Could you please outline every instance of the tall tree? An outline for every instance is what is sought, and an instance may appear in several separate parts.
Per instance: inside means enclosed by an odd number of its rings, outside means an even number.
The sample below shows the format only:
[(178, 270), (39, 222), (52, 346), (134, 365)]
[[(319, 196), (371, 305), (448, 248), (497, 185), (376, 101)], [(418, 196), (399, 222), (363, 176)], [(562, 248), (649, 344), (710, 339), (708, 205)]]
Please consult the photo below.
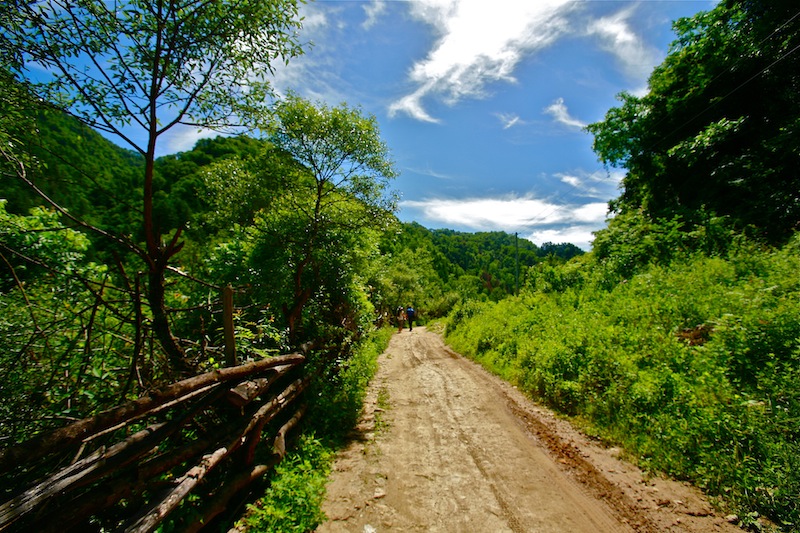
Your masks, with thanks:
[(159, 227), (154, 213), (154, 170), (157, 148), (166, 133), (180, 125), (221, 130), (259, 121), (272, 94), (269, 79), (276, 61), (287, 61), (302, 52), (296, 31), (301, 27), (297, 0), (122, 0), (111, 3), (100, 0), (56, 0), (45, 2), (13, 2), (5, 6), (2, 19), (10, 19), (4, 31), (3, 49), (17, 50), (19, 62), (10, 69), (46, 102), (63, 109), (94, 128), (114, 136), (140, 154), (144, 160), (142, 179), (143, 246), (104, 233), (135, 252), (145, 263), (148, 275), (147, 298), (152, 314), (153, 329), (175, 368), (188, 369), (183, 350), (173, 337), (165, 304), (165, 276), (171, 260), (181, 249), (182, 226), (162, 240), (166, 228)]
[(795, 97), (800, 86), (800, 13), (794, 1), (724, 0), (712, 10), (674, 23), (677, 36), (666, 59), (651, 75), (648, 94), (642, 97), (621, 94), (622, 105), (610, 110), (603, 121), (587, 127), (595, 135), (594, 148), (602, 162), (627, 169), (622, 196), (611, 205), (618, 213), (643, 208), (649, 215), (668, 219), (677, 214), (688, 220), (705, 211), (727, 216), (741, 226), (750, 225), (760, 228), (769, 239), (779, 241), (795, 228), (800, 215), (800, 190), (797, 186), (800, 155), (796, 147), (800, 131), (800, 101)]
[(286, 173), (285, 194), (275, 205), (274, 211), (261, 220), (262, 232), (271, 244), (287, 253), (286, 264), (292, 265), (291, 294), (283, 304), (283, 314), (292, 336), (296, 337), (304, 308), (321, 284), (321, 276), (332, 275), (331, 265), (346, 265), (348, 256), (359, 246), (354, 240), (363, 230), (384, 228), (396, 206), (396, 196), (388, 190), (389, 182), (396, 174), (387, 146), (381, 139), (376, 119), (344, 104), (334, 107), (313, 103), (294, 95), (290, 95), (275, 106), (275, 129), (270, 138), (274, 146), (290, 156), (300, 166), (298, 171)]

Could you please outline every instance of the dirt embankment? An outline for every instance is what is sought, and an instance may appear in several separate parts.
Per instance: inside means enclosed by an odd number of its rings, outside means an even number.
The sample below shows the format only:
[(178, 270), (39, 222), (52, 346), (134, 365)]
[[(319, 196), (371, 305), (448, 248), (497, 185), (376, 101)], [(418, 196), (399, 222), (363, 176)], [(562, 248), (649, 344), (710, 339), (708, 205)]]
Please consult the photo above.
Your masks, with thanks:
[(717, 514), (697, 490), (683, 484), (658, 478), (650, 479), (634, 466), (619, 459), (617, 451), (600, 446), (477, 365), (452, 352), (435, 333), (419, 328), (395, 335), (380, 361), (380, 369), (369, 390), (366, 409), (355, 440), (337, 459), (324, 508), (329, 520), (316, 530), (323, 533), (395, 531), (456, 532), (742, 532)]

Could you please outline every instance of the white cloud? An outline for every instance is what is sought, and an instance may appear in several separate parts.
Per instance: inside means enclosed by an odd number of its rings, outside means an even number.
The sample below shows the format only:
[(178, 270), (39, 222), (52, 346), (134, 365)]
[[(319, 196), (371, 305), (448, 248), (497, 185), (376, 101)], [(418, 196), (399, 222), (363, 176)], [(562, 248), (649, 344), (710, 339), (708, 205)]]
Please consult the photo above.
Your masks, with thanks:
[(401, 209), (421, 212), (421, 218), (438, 223), (480, 231), (497, 230), (514, 231), (518, 230), (549, 229), (556, 225), (589, 224), (602, 225), (606, 217), (607, 205), (604, 201), (579, 205), (561, 204), (529, 196), (510, 196), (498, 198), (446, 199), (433, 199), (421, 201), (401, 201)]
[(635, 4), (613, 15), (601, 18), (589, 24), (587, 32), (589, 36), (595, 36), (599, 38), (603, 49), (612, 54), (621, 65), (623, 71), (632, 78), (638, 80), (647, 79), (654, 66), (658, 64), (660, 59), (659, 52), (645, 43), (631, 28), (629, 21), (636, 8)]
[(215, 137), (222, 134), (217, 131), (206, 129), (199, 129), (195, 127), (183, 126), (174, 126), (169, 132), (164, 135), (164, 139), (163, 150), (163, 154), (172, 154), (191, 150), (199, 139)]
[(362, 25), (362, 29), (368, 29), (375, 25), (380, 17), (386, 11), (386, 4), (384, 0), (372, 0), (371, 2), (367, 3), (363, 6), (366, 18)]
[(512, 114), (500, 113), (496, 115), (503, 125), (503, 129), (508, 129), (517, 125), (525, 124), (518, 115)]
[(603, 200), (608, 200), (618, 195), (618, 189), (624, 175), (624, 172), (617, 170), (610, 172), (602, 170), (591, 173), (580, 171), (569, 174), (555, 174), (561, 181), (576, 189), (581, 196)]
[(320, 101), (335, 106), (349, 98), (347, 88), (342, 86), (341, 72), (341, 61), (321, 45), (322, 50), (318, 52), (317, 43), (329, 43), (341, 31), (344, 23), (340, 16), (343, 9), (328, 2), (324, 5), (303, 2), (300, 6), (300, 15), (303, 19), (302, 42), (306, 53), (292, 59), (288, 64), (282, 61), (277, 61), (271, 65), (274, 71), (269, 81), (279, 97), (283, 97), (291, 90), (312, 101)]
[(561, 175), (560, 178), (561, 181), (570, 185), (576, 188), (580, 188), (582, 184), (581, 179), (575, 176), (565, 175)]
[(590, 250), (594, 232), (606, 226), (607, 202), (596, 202), (580, 205), (561, 204), (529, 196), (510, 196), (501, 198), (445, 199), (437, 199), (401, 202), (401, 210), (419, 213), (411, 218), (415, 220), (424, 220), (431, 224), (471, 231), (493, 231), (500, 230), (525, 234), (527, 238), (538, 245), (548, 242), (559, 243), (570, 242), (585, 250)]
[(544, 113), (551, 115), (557, 122), (572, 128), (583, 129), (587, 124), (571, 116), (570, 115), (567, 107), (564, 102), (564, 98), (557, 98), (551, 105), (544, 109)]
[(423, 107), (421, 99), (430, 89), (426, 87), (422, 87), (413, 93), (402, 98), (390, 105), (389, 110), (389, 115), (394, 117), (397, 112), (403, 112), (415, 119), (423, 122), (438, 123), (441, 121), (431, 116)]
[(607, 202), (594, 202), (577, 206), (572, 209), (568, 218), (569, 222), (596, 223), (605, 220), (608, 212), (608, 206)]
[(594, 236), (592, 232), (596, 231), (603, 226), (587, 226), (578, 225), (574, 226), (566, 226), (561, 228), (540, 230), (534, 231), (525, 237), (540, 246), (546, 243), (571, 243), (586, 251), (590, 250)]
[(486, 95), (486, 85), (496, 81), (515, 82), (514, 71), (522, 58), (548, 46), (569, 30), (563, 15), (576, 4), (570, 0), (538, 0), (534, 2), (513, 2), (491, 3), (484, 0), (419, 0), (409, 4), (412, 16), (432, 26), (439, 37), (434, 47), (423, 60), (417, 62), (411, 69), (409, 78), (418, 88), (389, 106), (390, 117), (401, 111), (416, 119), (431, 122), (437, 121), (424, 110), (423, 99), (429, 96), (435, 96), (452, 106), (464, 98), (480, 98)]
[[(631, 20), (636, 10), (637, 3), (611, 15), (592, 20), (580, 19), (570, 16), (583, 8), (585, 3), (568, 0), (535, 0), (492, 3), (485, 0), (416, 0), (408, 3), (411, 16), (431, 26), (438, 39), (425, 58), (418, 60), (409, 71), (409, 81), (415, 88), (389, 105), (390, 117), (402, 112), (420, 121), (439, 122), (425, 110), (424, 100), (434, 98), (452, 106), (466, 98), (484, 98), (487, 94), (489, 84), (497, 82), (516, 83), (514, 73), (522, 60), (552, 45), (560, 39), (574, 34), (592, 39), (616, 59), (622, 71), (634, 81), (644, 83), (655, 65), (660, 61), (660, 53), (633, 30)], [(567, 115), (560, 115), (562, 109), (557, 102), (547, 110), (558, 120), (571, 127), (583, 127), (582, 122)]]
[(559, 206), (530, 197), (509, 197), (507, 198), (479, 198), (458, 200), (450, 199), (436, 199), (420, 201), (407, 201), (401, 203), (401, 207), (422, 210), (426, 219), (476, 230), (509, 229), (524, 227), (537, 223), (552, 223), (558, 219), (552, 215), (558, 210)]

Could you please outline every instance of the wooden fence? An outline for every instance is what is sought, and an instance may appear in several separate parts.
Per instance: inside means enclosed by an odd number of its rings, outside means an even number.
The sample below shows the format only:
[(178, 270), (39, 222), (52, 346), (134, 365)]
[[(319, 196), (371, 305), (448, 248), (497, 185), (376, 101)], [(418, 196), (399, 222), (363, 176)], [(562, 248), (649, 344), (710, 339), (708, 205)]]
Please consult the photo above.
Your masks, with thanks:
[[(209, 523), (252, 482), (263, 476), (283, 457), (288, 432), (297, 425), (305, 410), (300, 396), (309, 383), (301, 371), (304, 355), (292, 354), (216, 370), (180, 381), (146, 396), (0, 451), (0, 477), (13, 484), (12, 498), (0, 505), (0, 531), (64, 532), (69, 531), (109, 531), (142, 532), (155, 530), (172, 511), (183, 505), (178, 530), (197, 531)], [(199, 496), (189, 505), (189, 495)]]

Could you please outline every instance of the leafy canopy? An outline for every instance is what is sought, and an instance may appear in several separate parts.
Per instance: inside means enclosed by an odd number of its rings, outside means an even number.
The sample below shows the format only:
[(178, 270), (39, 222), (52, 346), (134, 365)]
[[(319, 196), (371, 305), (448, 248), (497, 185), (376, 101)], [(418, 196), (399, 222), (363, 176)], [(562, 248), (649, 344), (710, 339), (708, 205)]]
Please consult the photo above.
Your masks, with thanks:
[(612, 210), (624, 212), (641, 208), (651, 217), (667, 219), (679, 214), (691, 223), (695, 214), (705, 208), (715, 215), (728, 216), (738, 227), (753, 226), (774, 243), (782, 241), (791, 233), (800, 217), (800, 190), (796, 187), (800, 162), (796, 141), (800, 132), (800, 103), (795, 96), (800, 85), (800, 55), (796, 44), (800, 31), (800, 17), (793, 2), (736, 1), (727, 0), (710, 11), (674, 23), (677, 37), (666, 60), (652, 73), (647, 96), (620, 95), (621, 105), (608, 111), (605, 120), (587, 127), (595, 135), (594, 148), (602, 162), (627, 169), (622, 196), (612, 203)]
[[(32, 69), (43, 69), (52, 75), (39, 80), (34, 86), (44, 100), (65, 108), (95, 128), (115, 134), (142, 153), (152, 150), (154, 139), (177, 124), (211, 128), (225, 128), (261, 111), (271, 92), (268, 76), (273, 73), (275, 61), (286, 61), (302, 52), (296, 33), (300, 26), (296, 0), (257, 1), (132, 0), (110, 3), (95, 0), (19, 3), (18, 23), (8, 39), (20, 52), (23, 64), (14, 70), (24, 78), (37, 79)], [(146, 145), (131, 137), (125, 127), (132, 124), (151, 133)]]

